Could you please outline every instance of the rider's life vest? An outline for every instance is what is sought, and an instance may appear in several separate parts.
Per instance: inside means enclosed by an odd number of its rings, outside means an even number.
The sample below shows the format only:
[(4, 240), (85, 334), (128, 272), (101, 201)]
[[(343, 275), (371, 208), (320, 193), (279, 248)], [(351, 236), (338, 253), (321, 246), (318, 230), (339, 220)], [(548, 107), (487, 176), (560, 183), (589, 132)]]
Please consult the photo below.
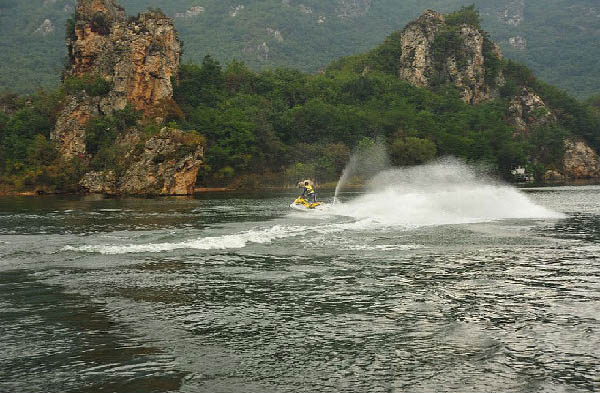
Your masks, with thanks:
[(313, 194), (314, 192), (314, 190), (312, 186), (310, 185), (305, 185), (305, 187), (304, 187), (307, 194)]

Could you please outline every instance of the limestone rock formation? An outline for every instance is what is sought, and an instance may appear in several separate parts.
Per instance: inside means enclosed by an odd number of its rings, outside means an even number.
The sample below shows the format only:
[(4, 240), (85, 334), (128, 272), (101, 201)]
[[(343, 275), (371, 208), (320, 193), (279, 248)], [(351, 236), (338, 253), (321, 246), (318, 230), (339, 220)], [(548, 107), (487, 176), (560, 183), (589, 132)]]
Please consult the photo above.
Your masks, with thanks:
[(267, 34), (271, 37), (273, 37), (276, 41), (281, 42), (285, 41), (284, 40), (282, 33), (279, 30), (268, 27), (266, 28)]
[[(398, 73), (400, 78), (416, 86), (430, 88), (449, 82), (458, 88), (462, 98), (466, 103), (477, 104), (499, 96), (499, 90), (505, 83), (501, 62), (502, 56), (499, 49), (476, 24), (461, 24), (456, 20), (434, 11), (428, 10), (417, 20), (406, 26), (400, 35), (401, 54), (398, 63)], [(515, 96), (510, 99), (506, 115), (508, 122), (515, 128), (515, 136), (529, 137), (530, 130), (547, 125), (558, 124), (558, 118), (551, 108), (533, 88), (524, 84)], [(594, 150), (582, 141), (565, 140), (566, 153), (562, 164), (546, 173), (547, 179), (583, 178), (600, 177), (600, 159)], [(504, 15), (506, 23), (517, 25), (523, 22), (524, 0), (515, 0), (508, 4)], [(525, 50), (527, 44), (524, 38), (518, 36), (511, 38), (511, 45)]]
[(77, 95), (73, 95), (66, 98), (64, 106), (57, 119), (55, 129), (51, 136), (59, 144), (61, 153), (64, 157), (68, 158), (77, 157), (82, 158), (86, 155), (85, 134), (85, 127), (87, 122), (93, 117), (99, 115), (99, 99), (87, 96), (84, 92)]
[(368, 12), (371, 7), (373, 0), (337, 0), (336, 11), (338, 13), (338, 17), (343, 18), (352, 18), (364, 15)]
[(400, 61), (399, 76), (403, 79), (417, 86), (428, 86), (430, 77), (434, 74), (434, 63), (432, 53), (431, 45), (441, 27), (445, 22), (445, 16), (432, 10), (428, 10), (416, 21), (406, 26), (402, 33), (401, 40), (402, 53)]
[(502, 84), (503, 80), (501, 72), (493, 76), (492, 81), (486, 79), (486, 69), (488, 62), (497, 61), (502, 57), (499, 47), (487, 39), (484, 32), (480, 31), (477, 27), (465, 24), (457, 27), (448, 26), (444, 15), (428, 9), (418, 20), (407, 25), (401, 34), (401, 43), (402, 53), (399, 63), (399, 77), (417, 86), (424, 87), (431, 87), (437, 84), (449, 82), (455, 84), (460, 91), (462, 99), (468, 103), (477, 104), (495, 97), (498, 93), (497, 86)]
[(175, 18), (191, 18), (196, 17), (200, 15), (205, 12), (205, 8), (200, 6), (194, 6), (184, 12), (179, 12), (175, 14)]
[[(171, 78), (177, 75), (181, 53), (181, 46), (171, 20), (160, 12), (150, 11), (133, 18), (127, 19), (124, 9), (113, 0), (78, 0), (76, 11), (77, 18), (69, 25), (72, 29), (67, 40), (71, 67), (65, 73), (65, 88), (68, 93), (51, 137), (59, 143), (61, 154), (66, 158), (77, 156), (85, 160), (89, 160), (86, 150), (86, 125), (92, 117), (109, 115), (130, 105), (142, 113), (147, 121), (156, 121), (160, 123), (172, 104), (173, 88)], [(204, 142), (200, 135), (164, 127), (159, 134), (148, 137), (134, 128), (118, 137), (113, 150), (125, 153), (118, 157), (113, 170), (87, 173), (79, 183), (88, 192), (114, 194), (188, 195), (192, 193), (199, 168), (203, 162)]]
[(180, 59), (181, 47), (171, 19), (159, 12), (150, 11), (142, 14), (136, 19), (127, 20), (123, 9), (112, 0), (79, 0), (77, 7), (78, 18), (74, 27), (74, 35), (67, 40), (72, 67), (67, 73), (72, 76), (80, 76), (92, 74), (98, 75), (111, 82), (113, 86), (103, 106), (122, 110), (129, 101), (136, 109), (146, 112), (162, 100), (172, 96), (171, 77), (177, 73)]
[(200, 142), (192, 143), (183, 143), (188, 136), (180, 130), (165, 128), (158, 135), (148, 140), (145, 144), (142, 152), (127, 170), (120, 180), (119, 188), (122, 193), (133, 194), (187, 195), (192, 193), (200, 166), (203, 162), (204, 147)]
[(502, 19), (506, 24), (514, 26), (518, 26), (524, 21), (525, 9), (525, 0), (510, 0), (505, 6), (503, 15)]
[[(69, 104), (59, 115), (59, 121), (52, 138), (59, 141), (61, 153), (67, 158), (85, 153), (80, 147), (85, 145), (84, 123), (80, 120), (100, 114), (109, 114), (116, 110), (121, 110), (129, 104), (149, 117), (160, 116), (160, 109), (172, 99), (173, 89), (171, 78), (177, 74), (181, 53), (181, 45), (174, 29), (173, 22), (160, 12), (149, 11), (136, 18), (127, 19), (124, 9), (113, 0), (79, 0), (76, 9), (77, 19), (71, 24), (72, 30), (66, 41), (71, 65), (65, 74), (66, 78), (94, 77), (103, 79), (111, 85), (108, 92), (99, 97), (92, 97), (89, 91), (82, 92), (76, 97), (81, 106), (75, 113)], [(68, 97), (67, 102), (72, 101), (72, 97)]]
[[(118, 175), (112, 171), (100, 172), (91, 172), (85, 175), (80, 184), (87, 191), (93, 193), (118, 194), (175, 195), (188, 195), (193, 193), (199, 169), (203, 163), (204, 151), (204, 144), (202, 138), (192, 133), (186, 133), (180, 130), (165, 127), (159, 133), (140, 144), (140, 136), (135, 134), (126, 136), (119, 142), (125, 146), (129, 147), (129, 151), (125, 154), (128, 165), (122, 174)], [(138, 144), (131, 143), (137, 139)]]
[(234, 7), (232, 6), (229, 13), (231, 17), (237, 17), (241, 11), (245, 9), (245, 6), (243, 5), (238, 5)]
[(511, 46), (516, 49), (521, 50), (526, 50), (527, 48), (527, 41), (524, 37), (520, 36), (513, 36), (515, 37), (510, 37), (508, 41)]
[(566, 177), (574, 179), (592, 178), (596, 178), (600, 177), (600, 158), (594, 150), (583, 141), (579, 140), (568, 140), (565, 141), (566, 152), (563, 162), (563, 173)]
[(527, 136), (530, 128), (552, 123), (556, 123), (557, 119), (555, 115), (539, 95), (527, 87), (523, 87), (520, 94), (512, 99), (509, 105), (508, 114), (508, 119), (511, 125), (515, 126), (515, 134)]
[(49, 19), (45, 19), (41, 25), (34, 31), (34, 34), (39, 34), (45, 37), (46, 36), (54, 32), (55, 28), (51, 20)]
[(561, 168), (549, 169), (544, 175), (544, 180), (549, 181), (558, 181), (582, 179), (595, 179), (600, 178), (600, 156), (588, 145), (583, 140), (571, 139), (565, 139), (565, 154), (563, 159)]
[(83, 179), (80, 181), (80, 185), (87, 191), (90, 193), (113, 195), (118, 194), (116, 185), (117, 181), (116, 177), (113, 171), (108, 171), (104, 172), (90, 172), (84, 175)]

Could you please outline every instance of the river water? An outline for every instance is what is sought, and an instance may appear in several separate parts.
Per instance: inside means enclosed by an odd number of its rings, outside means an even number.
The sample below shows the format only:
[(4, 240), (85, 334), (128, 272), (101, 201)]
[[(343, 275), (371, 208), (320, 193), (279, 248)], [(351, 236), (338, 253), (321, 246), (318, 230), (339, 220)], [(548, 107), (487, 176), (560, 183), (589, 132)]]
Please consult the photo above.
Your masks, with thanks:
[[(0, 201), (0, 392), (533, 392), (600, 392), (600, 186), (552, 187), (519, 191), (499, 184), (471, 181), (452, 187), (452, 181), (429, 189), (415, 178), (397, 175), (364, 192), (341, 194), (341, 204), (310, 212), (290, 210), (293, 192), (267, 196), (212, 194), (195, 198), (107, 199), (98, 196), (25, 198), (4, 196)], [(321, 201), (332, 202), (333, 195), (321, 194)]]

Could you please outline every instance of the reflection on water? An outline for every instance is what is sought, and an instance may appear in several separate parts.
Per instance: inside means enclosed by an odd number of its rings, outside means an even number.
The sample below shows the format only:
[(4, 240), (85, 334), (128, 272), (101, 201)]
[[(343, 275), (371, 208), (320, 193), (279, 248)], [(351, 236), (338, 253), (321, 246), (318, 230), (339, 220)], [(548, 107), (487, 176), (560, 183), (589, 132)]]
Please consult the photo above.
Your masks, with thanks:
[[(548, 209), (566, 213), (566, 218), (485, 220), (453, 225), (401, 226), (329, 211), (318, 215), (287, 210), (292, 194), (252, 200), (251, 196), (222, 195), (217, 198), (179, 199), (0, 198), (0, 365), (0, 392), (429, 392), (438, 391), (509, 392), (587, 392), (600, 390), (600, 342), (598, 312), (600, 305), (600, 194), (592, 187), (579, 188), (530, 190), (526, 196)], [(209, 236), (226, 247), (192, 247), (207, 242)], [(184, 243), (184, 247), (149, 247)], [(102, 253), (108, 247), (117, 252)], [(244, 233), (247, 241), (237, 242)]]

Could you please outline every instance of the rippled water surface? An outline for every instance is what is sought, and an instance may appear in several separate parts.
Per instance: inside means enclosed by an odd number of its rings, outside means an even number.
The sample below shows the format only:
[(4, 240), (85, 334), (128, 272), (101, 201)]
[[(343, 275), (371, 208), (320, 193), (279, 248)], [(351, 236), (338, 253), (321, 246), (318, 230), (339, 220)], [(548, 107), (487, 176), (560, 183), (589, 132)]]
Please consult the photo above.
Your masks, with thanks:
[[(523, 190), (489, 186), (462, 193), (397, 194), (393, 192), (342, 194), (342, 204), (311, 212), (290, 210), (291, 193), (259, 198), (248, 195), (214, 194), (197, 198), (115, 199), (88, 197), (0, 198), (0, 392), (501, 392), (600, 392), (600, 187), (563, 187)], [(324, 202), (332, 202), (332, 195), (321, 195)]]

